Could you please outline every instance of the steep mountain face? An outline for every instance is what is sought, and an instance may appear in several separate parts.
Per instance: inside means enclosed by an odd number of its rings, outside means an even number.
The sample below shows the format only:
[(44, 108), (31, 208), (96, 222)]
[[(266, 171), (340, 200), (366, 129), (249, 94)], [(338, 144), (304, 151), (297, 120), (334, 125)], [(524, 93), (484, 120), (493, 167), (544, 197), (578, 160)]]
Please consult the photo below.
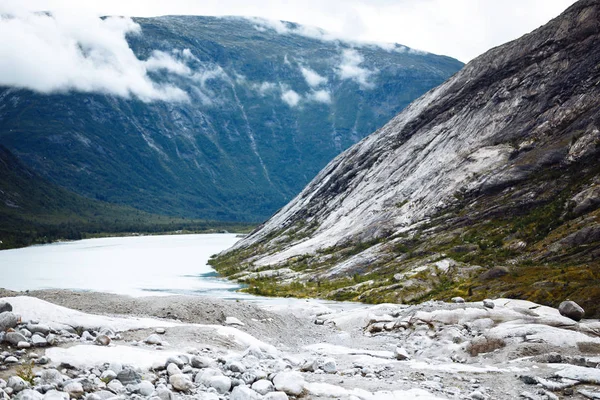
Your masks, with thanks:
[(250, 291), (268, 294), (308, 294), (339, 299), (410, 302), (459, 295), (475, 299), (499, 295), (525, 298), (552, 304), (569, 297), (586, 305), (590, 314), (597, 314), (600, 277), (600, 48), (600, 1), (583, 0), (570, 7), (565, 13), (530, 34), (487, 52), (470, 63), (451, 79), (414, 102), (389, 123), (334, 159), (299, 195), (259, 229), (212, 262), (226, 274), (250, 283)]
[[(383, 124), (417, 97), (442, 82), (463, 66), (458, 60), (415, 51), (396, 44), (385, 48), (372, 45), (358, 45), (325, 38), (317, 30), (311, 33), (296, 24), (282, 23), (272, 26), (265, 21), (231, 18), (169, 16), (135, 20), (141, 27), (141, 34), (127, 36), (128, 42), (138, 58), (159, 64), (151, 74), (154, 81), (172, 84), (185, 91), (189, 102), (144, 101), (97, 94), (69, 93), (46, 95), (10, 88), (0, 89), (0, 141), (28, 166), (51, 181), (85, 196), (132, 206), (156, 213), (225, 220), (263, 221), (292, 198), (335, 156)], [(165, 54), (179, 63), (173, 66), (155, 54)]]

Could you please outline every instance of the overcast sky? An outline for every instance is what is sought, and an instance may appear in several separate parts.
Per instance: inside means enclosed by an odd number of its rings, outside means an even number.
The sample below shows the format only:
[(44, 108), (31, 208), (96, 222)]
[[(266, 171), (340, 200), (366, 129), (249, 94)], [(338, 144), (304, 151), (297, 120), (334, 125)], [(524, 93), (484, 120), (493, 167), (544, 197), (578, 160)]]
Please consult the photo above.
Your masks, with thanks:
[(355, 40), (398, 43), (422, 50), (451, 56), (466, 62), (490, 48), (516, 38), (542, 25), (565, 10), (575, 0), (322, 0), (97, 0), (0, 0), (0, 2), (17, 2), (32, 10), (48, 10), (65, 9), (73, 13), (90, 12), (103, 15), (152, 16), (180, 14), (195, 15), (227, 15), (256, 16), (270, 19), (285, 20), (320, 27), (335, 34)]

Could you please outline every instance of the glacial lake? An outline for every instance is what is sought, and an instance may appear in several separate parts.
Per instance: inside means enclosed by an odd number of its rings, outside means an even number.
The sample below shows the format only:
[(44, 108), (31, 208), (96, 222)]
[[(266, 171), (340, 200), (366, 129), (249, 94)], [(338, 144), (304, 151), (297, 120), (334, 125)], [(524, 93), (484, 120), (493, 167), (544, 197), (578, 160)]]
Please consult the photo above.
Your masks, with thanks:
[(25, 248), (0, 251), (0, 269), (2, 273), (0, 287), (18, 291), (44, 289), (65, 289), (106, 292), (136, 296), (179, 294), (198, 295), (208, 295), (227, 298), (243, 298), (248, 295), (234, 293), (241, 286), (218, 277), (214, 270), (207, 263), (210, 256), (231, 247), (239, 238), (234, 234), (192, 234), (188, 235), (139, 236), (90, 239), (33, 246)]

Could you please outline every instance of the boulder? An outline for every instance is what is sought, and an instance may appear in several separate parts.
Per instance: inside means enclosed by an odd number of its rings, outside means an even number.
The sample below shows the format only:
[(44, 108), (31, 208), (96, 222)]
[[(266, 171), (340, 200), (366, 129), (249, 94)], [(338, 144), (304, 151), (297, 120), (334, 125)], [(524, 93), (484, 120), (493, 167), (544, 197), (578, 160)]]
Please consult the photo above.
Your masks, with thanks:
[(219, 394), (223, 394), (227, 393), (231, 389), (232, 383), (231, 379), (228, 377), (222, 375), (220, 376), (213, 376), (208, 379), (208, 387), (214, 388)]
[(129, 368), (126, 369), (124, 369), (118, 373), (116, 379), (121, 382), (125, 386), (129, 384), (137, 384), (141, 382), (141, 375), (134, 370)]
[(191, 359), (191, 365), (195, 368), (208, 368), (214, 365), (215, 365), (215, 361), (212, 358), (204, 356), (193, 356)]
[(269, 380), (265, 379), (261, 379), (253, 383), (251, 388), (256, 392), (262, 395), (265, 395), (275, 390), (274, 385)]
[(15, 314), (11, 312), (4, 312), (0, 314), (0, 331), (5, 331), (9, 329), (15, 328), (18, 324), (19, 322), (19, 317)]
[(44, 400), (69, 400), (69, 396), (67, 393), (55, 390), (49, 390), (44, 394), (43, 399)]
[(281, 372), (275, 375), (273, 379), (274, 386), (278, 391), (282, 391), (289, 395), (296, 396), (300, 396), (304, 391), (305, 382), (303, 377), (300, 373), (293, 371), (295, 372)]
[(258, 400), (262, 398), (262, 396), (253, 390), (245, 386), (236, 386), (231, 393), (230, 400)]
[(17, 394), (14, 398), (14, 400), (41, 400), (43, 399), (43, 395), (37, 391), (36, 390), (26, 389)]
[(221, 371), (215, 368), (205, 368), (196, 375), (194, 381), (196, 383), (201, 384), (208, 387), (209, 386), (210, 378), (222, 375)]
[(173, 363), (169, 363), (166, 369), (169, 376), (174, 375), (182, 374), (182, 372), (180, 368), (175, 364)]
[(323, 362), (321, 366), (321, 368), (324, 372), (332, 374), (337, 372), (337, 368), (336, 361), (332, 358), (326, 358)]
[(152, 334), (146, 338), (145, 341), (146, 344), (155, 345), (161, 345), (162, 343), (162, 341), (160, 337), (156, 334)]
[(176, 390), (184, 392), (189, 390), (193, 388), (195, 386), (194, 385), (186, 374), (177, 374), (175, 375), (171, 375), (169, 378), (169, 382), (173, 387)]
[(569, 301), (564, 301), (560, 304), (558, 309), (560, 314), (566, 317), (576, 321), (580, 321), (584, 316), (585, 312), (582, 307), (580, 307), (577, 303), (567, 300)]
[(149, 397), (154, 391), (155, 390), (154, 386), (150, 381), (144, 380), (137, 386), (136, 391), (143, 396)]
[(0, 301), (0, 313), (9, 312), (13, 311), (13, 308), (11, 304), (7, 302), (2, 301), (1, 303)]
[(47, 369), (41, 371), (40, 376), (42, 385), (51, 385), (55, 387), (62, 383), (64, 379), (63, 375), (56, 369), (51, 368)]
[(74, 381), (72, 381), (64, 386), (63, 389), (64, 392), (68, 393), (71, 398), (79, 398), (83, 396), (84, 392), (84, 390), (82, 384), (78, 382)]
[(23, 335), (21, 333), (15, 332), (7, 332), (4, 339), (7, 342), (15, 346), (17, 346), (19, 342), (23, 342), (23, 341), (27, 342), (27, 338)]
[(15, 393), (19, 392), (28, 388), (29, 384), (21, 378), (17, 376), (12, 376), (8, 379), (7, 386), (7, 387), (11, 388)]
[(48, 345), (48, 343), (46, 339), (40, 335), (38, 334), (36, 334), (32, 336), (31, 340), (34, 346), (39, 347), (43, 347)]

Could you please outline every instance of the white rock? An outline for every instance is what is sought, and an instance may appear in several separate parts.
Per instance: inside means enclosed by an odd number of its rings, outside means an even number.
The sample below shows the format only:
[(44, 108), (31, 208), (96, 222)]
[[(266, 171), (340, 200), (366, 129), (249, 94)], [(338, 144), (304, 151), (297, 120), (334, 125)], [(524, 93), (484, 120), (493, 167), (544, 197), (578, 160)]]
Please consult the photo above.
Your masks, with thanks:
[(187, 391), (193, 388), (195, 386), (194, 385), (186, 374), (177, 374), (175, 375), (171, 375), (169, 378), (169, 382), (173, 387), (175, 389), (179, 391)]
[(169, 363), (167, 367), (167, 372), (169, 376), (173, 375), (177, 375), (182, 374), (182, 372), (178, 366), (173, 363)]
[(469, 395), (471, 399), (476, 400), (485, 400), (486, 397), (480, 392), (478, 391), (474, 391)]
[(143, 380), (140, 384), (138, 384), (137, 390), (141, 395), (145, 396), (149, 396), (153, 393), (155, 389), (153, 384), (147, 380)]
[(24, 349), (32, 347), (30, 343), (25, 341), (20, 341), (22, 342), (18, 342), (17, 347), (20, 349)]
[(275, 390), (274, 385), (269, 380), (265, 379), (261, 379), (253, 383), (251, 387), (252, 389), (253, 390), (262, 395), (264, 395)]
[(67, 393), (73, 398), (77, 398), (81, 397), (84, 393), (83, 387), (82, 387), (81, 383), (77, 382), (70, 382), (63, 387), (63, 391)]
[(220, 370), (213, 368), (205, 368), (196, 375), (194, 381), (196, 383), (203, 384), (203, 385), (208, 387), (209, 386), (210, 378), (214, 377), (215, 376), (221, 376), (222, 374)]
[(41, 400), (43, 399), (43, 395), (35, 390), (27, 389), (26, 389), (18, 393), (14, 398), (14, 400)]
[(321, 366), (321, 368), (324, 372), (329, 373), (336, 373), (337, 371), (337, 367), (335, 359), (331, 358), (326, 358), (323, 362)]
[(227, 317), (225, 321), (225, 324), (228, 325), (233, 325), (244, 326), (245, 324), (235, 317)]
[(103, 372), (102, 373), (100, 377), (101, 380), (107, 383), (115, 379), (116, 379), (117, 375), (115, 372), (109, 369), (108, 369)]
[(281, 372), (275, 375), (273, 379), (274, 386), (278, 391), (282, 391), (289, 395), (298, 396), (302, 394), (304, 390), (305, 386), (305, 382), (303, 376), (299, 373), (294, 371), (292, 372)]
[(17, 376), (12, 376), (8, 379), (7, 386), (7, 387), (11, 388), (15, 393), (21, 391), (25, 389), (29, 386), (29, 384), (21, 378)]
[(394, 354), (396, 359), (401, 361), (410, 359), (410, 357), (407, 351), (402, 347), (396, 347)]
[(125, 391), (125, 387), (124, 386), (119, 380), (115, 379), (110, 381), (107, 385), (107, 389), (114, 393), (119, 394), (124, 392)]
[(465, 303), (465, 300), (461, 297), (454, 297), (450, 300), (454, 303), (456, 303), (460, 304)]
[(4, 361), (4, 363), (9, 364), (19, 363), (17, 362), (19, 361), (16, 357), (12, 356), (8, 356)]
[(31, 339), (32, 342), (34, 346), (39, 347), (43, 347), (48, 345), (48, 343), (46, 339), (42, 336), (38, 334), (34, 334)]
[(587, 383), (596, 385), (600, 385), (600, 369), (594, 368), (579, 367), (579, 366), (570, 365), (556, 372), (555, 375), (559, 377), (564, 378), (580, 381), (582, 383)]
[(230, 400), (259, 400), (263, 397), (256, 392), (246, 386), (236, 386), (231, 393)]
[(161, 335), (166, 333), (166, 329), (160, 327), (155, 329), (155, 333), (160, 334), (161, 334)]
[(44, 400), (69, 400), (69, 396), (67, 393), (55, 390), (50, 390), (44, 394), (43, 399)]
[(225, 376), (213, 376), (208, 379), (208, 387), (214, 388), (220, 394), (224, 394), (228, 392), (231, 388), (232, 382), (230, 378)]
[(162, 344), (162, 341), (160, 337), (156, 334), (152, 334), (146, 338), (145, 341), (146, 344), (154, 345), (158, 345)]
[(246, 367), (240, 362), (236, 361), (231, 361), (233, 362), (228, 363), (227, 367), (230, 371), (239, 373), (243, 373), (246, 371)]

